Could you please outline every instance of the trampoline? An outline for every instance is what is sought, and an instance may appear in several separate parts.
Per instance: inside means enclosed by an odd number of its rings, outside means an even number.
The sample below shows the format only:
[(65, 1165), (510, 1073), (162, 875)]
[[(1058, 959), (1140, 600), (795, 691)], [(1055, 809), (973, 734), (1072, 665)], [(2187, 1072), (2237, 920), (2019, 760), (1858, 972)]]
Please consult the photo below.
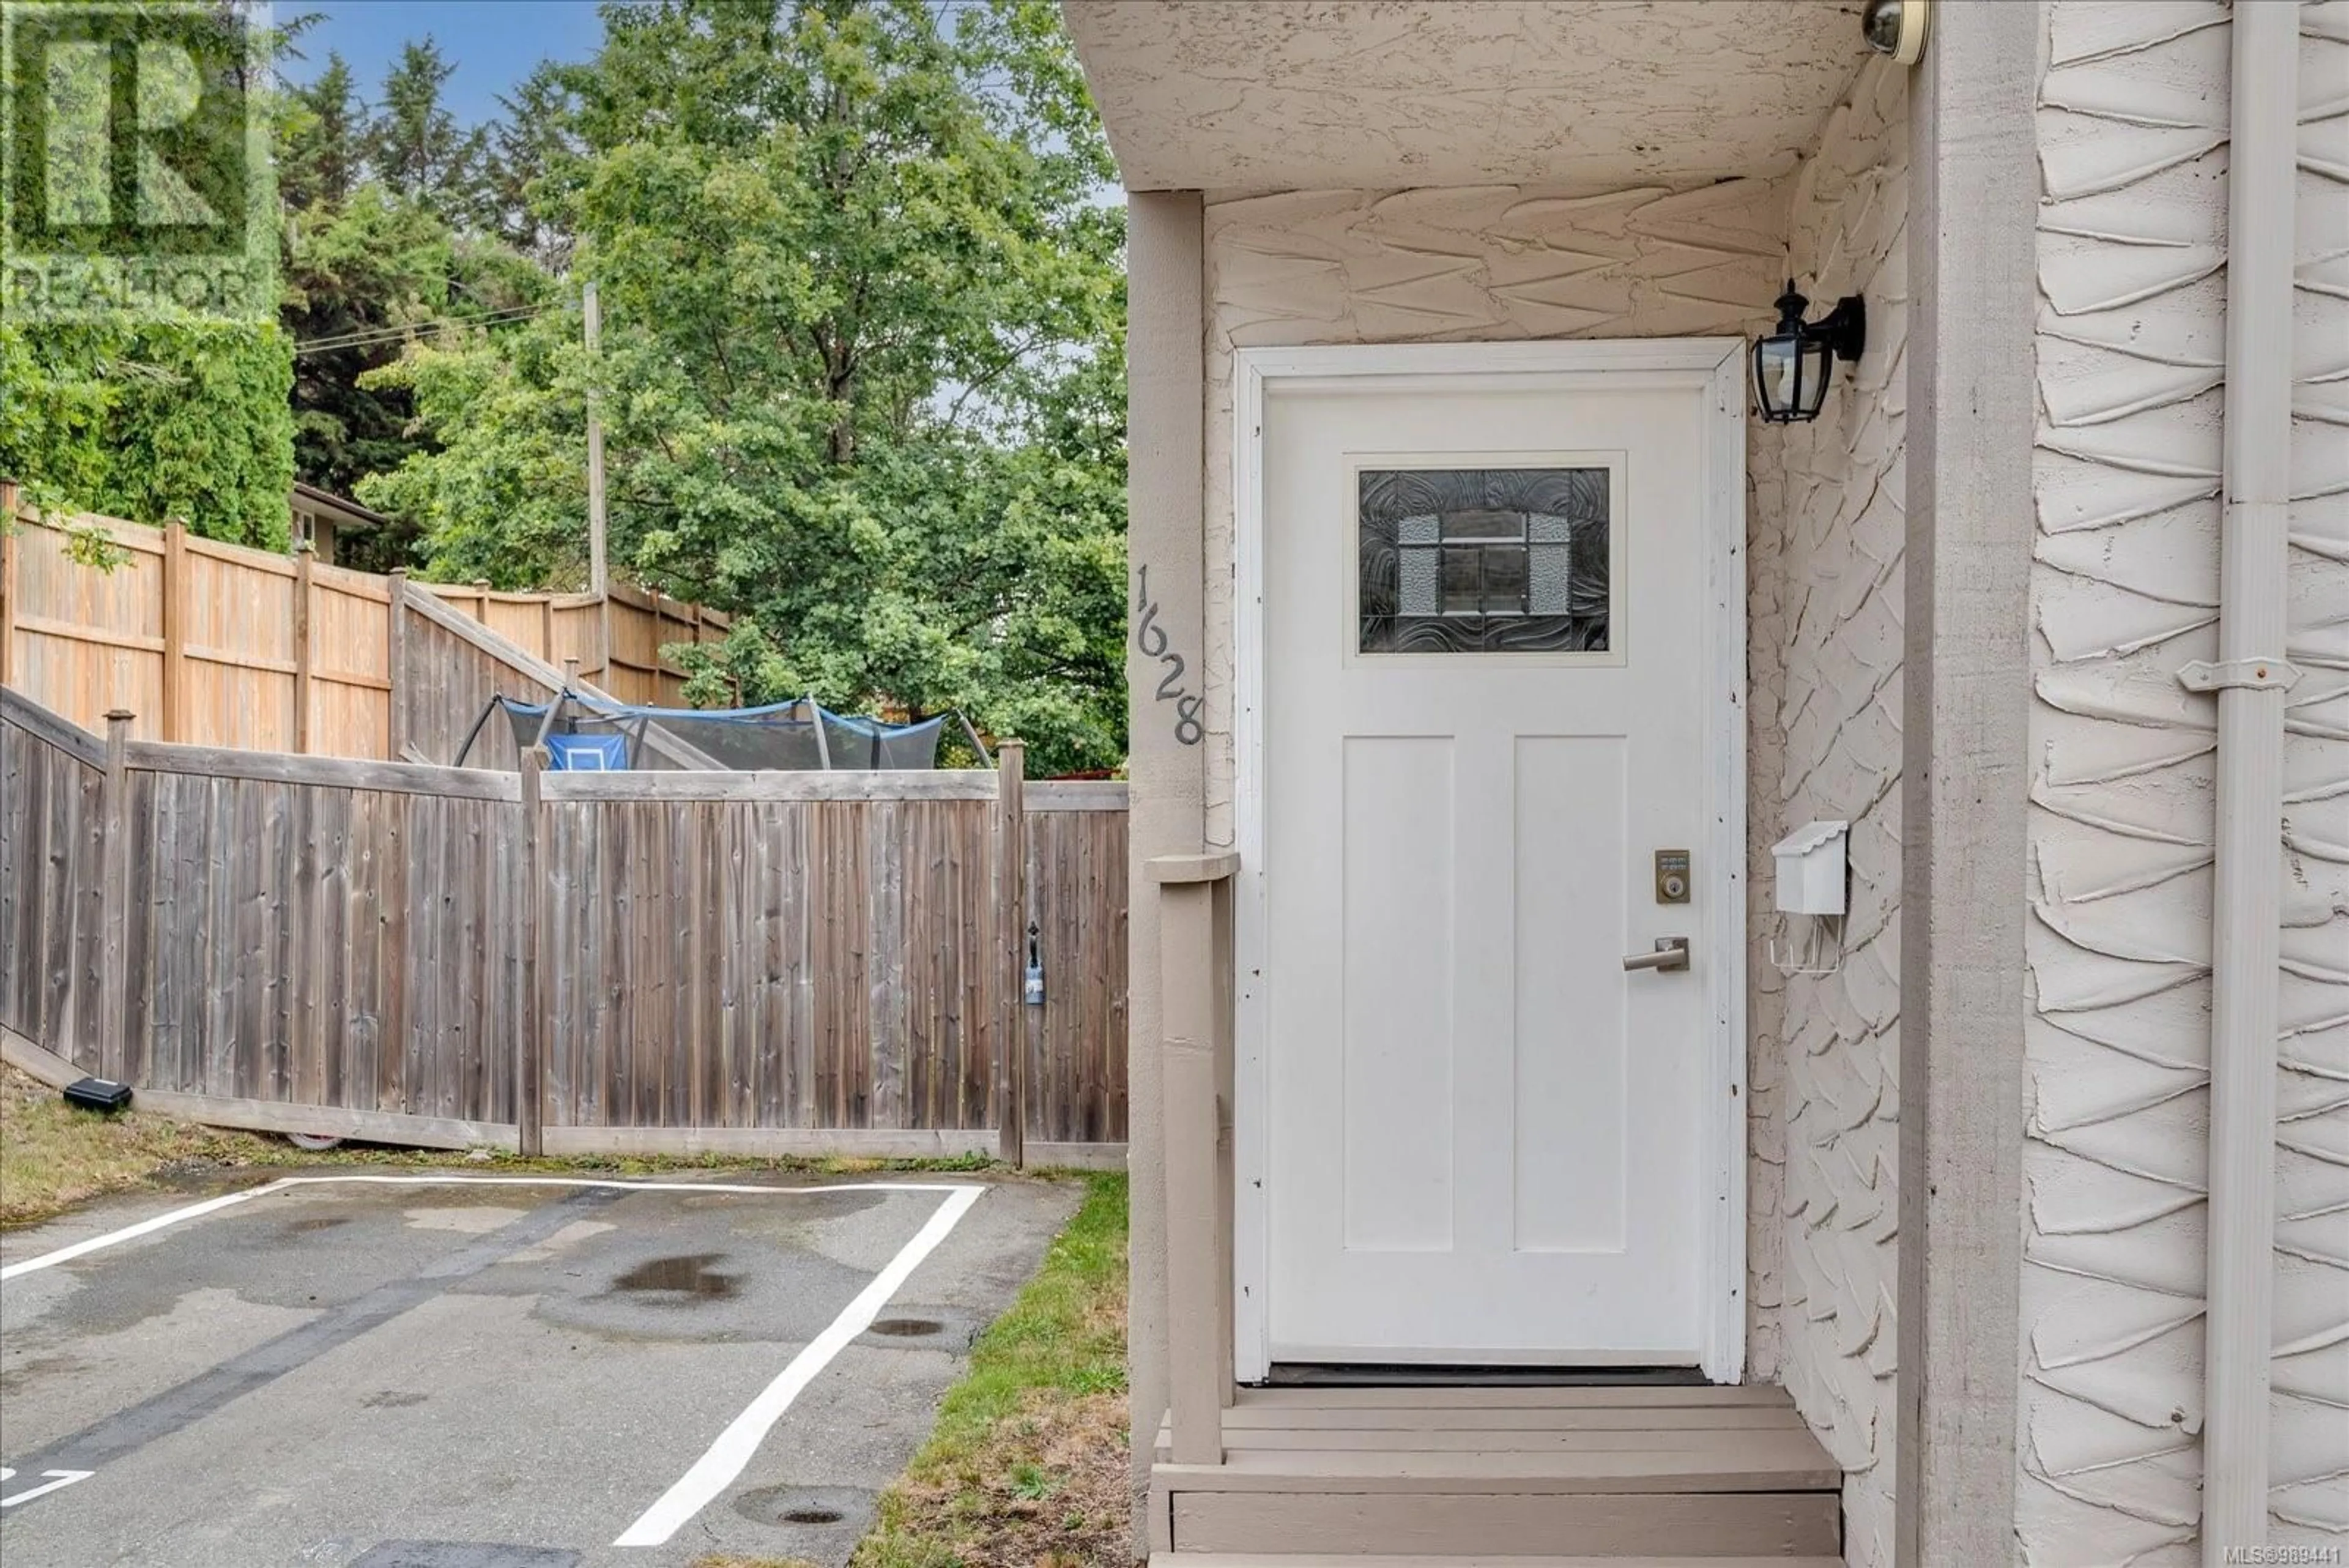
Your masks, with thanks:
[(520, 750), (543, 746), (554, 771), (861, 771), (935, 769), (946, 724), (951, 717), (986, 766), (993, 761), (968, 721), (957, 712), (902, 724), (835, 713), (809, 698), (754, 708), (716, 710), (646, 707), (565, 691), (548, 702), (532, 703), (502, 695), (492, 698), (471, 728), (452, 765), (463, 766), (486, 726), (502, 712)]

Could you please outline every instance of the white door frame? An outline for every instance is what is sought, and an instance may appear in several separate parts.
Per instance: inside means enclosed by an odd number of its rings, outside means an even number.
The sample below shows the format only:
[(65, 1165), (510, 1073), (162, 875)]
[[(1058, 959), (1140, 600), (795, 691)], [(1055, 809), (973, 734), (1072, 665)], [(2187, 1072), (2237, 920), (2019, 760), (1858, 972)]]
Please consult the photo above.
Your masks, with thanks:
[(1245, 348), (1235, 353), (1233, 473), (1235, 573), (1236, 963), (1234, 1374), (1240, 1382), (1260, 1382), (1269, 1371), (1268, 1083), (1265, 1043), (1268, 1007), (1264, 699), (1263, 435), (1266, 390), (1270, 382), (1380, 379), (1382, 389), (1444, 390), (1687, 389), (1705, 395), (1706, 594), (1702, 660), (1715, 698), (1707, 729), (1702, 804), (1709, 821), (1701, 870), (1712, 885), (1702, 945), (1712, 1027), (1706, 1079), (1715, 1109), (1707, 1138), (1711, 1196), (1701, 1219), (1703, 1324), (1701, 1370), (1713, 1383), (1742, 1382), (1745, 1355), (1746, 1180), (1745, 1004), (1746, 703), (1744, 341), (1741, 338), (1631, 339)]

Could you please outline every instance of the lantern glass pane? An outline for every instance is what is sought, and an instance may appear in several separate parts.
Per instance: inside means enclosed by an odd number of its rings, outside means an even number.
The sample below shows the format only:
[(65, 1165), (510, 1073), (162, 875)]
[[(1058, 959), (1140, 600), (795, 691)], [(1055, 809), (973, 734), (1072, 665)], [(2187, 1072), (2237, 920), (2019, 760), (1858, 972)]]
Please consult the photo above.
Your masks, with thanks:
[(1820, 410), (1832, 374), (1832, 351), (1825, 342), (1806, 341), (1801, 345), (1801, 362), (1797, 383), (1799, 390), (1798, 412), (1802, 419), (1814, 419)]
[(1782, 418), (1795, 406), (1799, 363), (1798, 340), (1790, 336), (1764, 337), (1756, 348), (1756, 380), (1757, 393), (1766, 417)]

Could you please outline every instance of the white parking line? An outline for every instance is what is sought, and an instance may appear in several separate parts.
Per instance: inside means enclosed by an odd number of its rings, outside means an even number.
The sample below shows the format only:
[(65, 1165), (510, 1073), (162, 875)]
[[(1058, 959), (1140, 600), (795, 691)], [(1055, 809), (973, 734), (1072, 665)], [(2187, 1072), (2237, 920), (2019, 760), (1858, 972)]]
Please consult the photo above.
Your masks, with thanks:
[(332, 1174), (285, 1176), (260, 1186), (193, 1204), (0, 1268), (0, 1282), (46, 1269), (257, 1198), (305, 1185), (343, 1184), (589, 1188), (696, 1193), (771, 1194), (814, 1194), (859, 1191), (969, 1193), (973, 1202), (985, 1187), (957, 1183), (876, 1182), (791, 1187), (762, 1185), (527, 1176), (497, 1177), (435, 1174), (393, 1175)]
[(143, 1221), (24, 1261), (0, 1267), (0, 1282), (67, 1262), (89, 1253), (282, 1189), (286, 1185), (283, 1179), (165, 1212)]
[(768, 1433), (797, 1397), (843, 1348), (869, 1328), (893, 1295), (982, 1195), (983, 1187), (957, 1187), (909, 1242), (821, 1334), (805, 1345), (718, 1438), (706, 1453), (613, 1544), (618, 1546), (659, 1546), (739, 1477)]
[[(94, 1474), (91, 1470), (50, 1469), (41, 1473), (47, 1483), (13, 1495), (0, 1497), (0, 1510), (6, 1509), (71, 1485)], [(16, 1478), (16, 1471), (0, 1466), (0, 1483)]]

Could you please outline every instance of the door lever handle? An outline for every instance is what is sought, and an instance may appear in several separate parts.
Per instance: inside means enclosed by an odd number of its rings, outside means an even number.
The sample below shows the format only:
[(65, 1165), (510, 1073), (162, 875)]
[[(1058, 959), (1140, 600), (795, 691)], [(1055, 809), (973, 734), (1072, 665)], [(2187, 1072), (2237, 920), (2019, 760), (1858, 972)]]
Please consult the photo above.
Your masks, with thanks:
[(1622, 962), (1625, 971), (1681, 971), (1690, 968), (1688, 938), (1681, 937), (1656, 938), (1654, 951), (1624, 956)]

